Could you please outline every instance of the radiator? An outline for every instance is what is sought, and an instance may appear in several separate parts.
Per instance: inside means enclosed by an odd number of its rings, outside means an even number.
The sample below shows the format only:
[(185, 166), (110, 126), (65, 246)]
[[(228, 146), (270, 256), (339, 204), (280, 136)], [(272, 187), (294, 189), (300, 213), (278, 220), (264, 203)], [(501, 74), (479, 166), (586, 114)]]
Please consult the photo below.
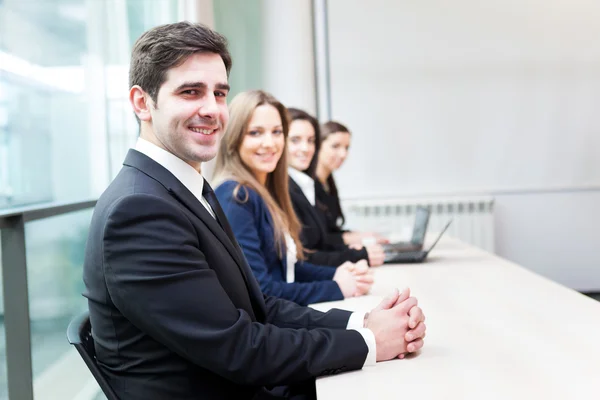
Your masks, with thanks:
[(429, 208), (431, 211), (428, 232), (440, 232), (449, 219), (454, 220), (446, 233), (465, 242), (491, 252), (494, 252), (494, 199), (490, 196), (461, 196), (457, 197), (405, 198), (378, 200), (347, 200), (343, 202), (346, 220), (345, 226), (350, 229), (381, 232), (388, 235), (393, 234), (404, 239), (409, 239), (412, 232), (416, 207), (421, 206)]

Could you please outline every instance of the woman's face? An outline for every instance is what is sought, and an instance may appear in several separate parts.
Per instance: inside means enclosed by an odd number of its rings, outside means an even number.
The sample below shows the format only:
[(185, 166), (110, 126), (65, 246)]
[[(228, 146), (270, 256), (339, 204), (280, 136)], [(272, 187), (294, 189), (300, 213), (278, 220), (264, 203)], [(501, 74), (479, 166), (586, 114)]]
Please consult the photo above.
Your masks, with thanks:
[(344, 161), (346, 160), (351, 140), (351, 136), (349, 132), (335, 132), (328, 135), (326, 139), (322, 141), (321, 147), (319, 151), (319, 165), (325, 168), (329, 171), (332, 172), (340, 168)]
[(306, 120), (295, 120), (291, 123), (287, 141), (288, 161), (289, 166), (297, 170), (302, 171), (306, 170), (309, 166), (316, 150), (315, 143), (315, 131), (311, 123)]
[(273, 105), (265, 104), (256, 108), (253, 114), (239, 149), (240, 158), (243, 162), (261, 183), (265, 184), (267, 175), (275, 170), (285, 147), (285, 143), (281, 117), (277, 109)]

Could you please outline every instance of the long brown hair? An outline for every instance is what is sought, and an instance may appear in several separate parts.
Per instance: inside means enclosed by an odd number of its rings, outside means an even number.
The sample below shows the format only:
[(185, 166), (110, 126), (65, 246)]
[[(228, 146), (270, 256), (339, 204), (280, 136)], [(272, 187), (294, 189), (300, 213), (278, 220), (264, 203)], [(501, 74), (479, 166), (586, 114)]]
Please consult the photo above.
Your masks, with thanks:
[(320, 145), (321, 138), (320, 127), (318, 122), (316, 118), (304, 111), (299, 109), (293, 108), (288, 108), (288, 112), (290, 119), (290, 124), (294, 121), (299, 120), (303, 120), (309, 122), (313, 128), (315, 133), (315, 152), (307, 169), (301, 172), (303, 172), (308, 175), (314, 179), (316, 178), (316, 168), (318, 160), (318, 153)]
[[(241, 187), (245, 186), (256, 191), (265, 202), (274, 224), (274, 238), (278, 254), (281, 259), (284, 255), (285, 241), (285, 233), (289, 233), (296, 244), (298, 259), (302, 260), (304, 251), (300, 238), (301, 225), (293, 209), (288, 189), (287, 156), (286, 142), (289, 130), (289, 122), (286, 108), (273, 96), (263, 91), (253, 90), (238, 94), (231, 102), (229, 107), (230, 117), (225, 133), (220, 143), (212, 182), (217, 186), (226, 180), (233, 180), (239, 183), (234, 190), (234, 198), (241, 202), (247, 201), (247, 195), (243, 200), (238, 197)], [(249, 123), (257, 107), (263, 105), (270, 105), (276, 108), (281, 118), (284, 141), (284, 149), (274, 171), (268, 174), (265, 185), (261, 184), (241, 159), (239, 150), (247, 131)]]
[[(321, 144), (326, 140), (329, 135), (340, 132), (351, 134), (350, 133), (349, 129), (341, 123), (334, 121), (329, 121), (324, 124), (320, 130), (320, 134)], [(341, 217), (341, 226), (343, 226), (345, 221), (345, 217), (343, 213), (340, 201), (336, 184), (332, 172), (326, 180), (330, 192), (337, 200), (337, 212)]]

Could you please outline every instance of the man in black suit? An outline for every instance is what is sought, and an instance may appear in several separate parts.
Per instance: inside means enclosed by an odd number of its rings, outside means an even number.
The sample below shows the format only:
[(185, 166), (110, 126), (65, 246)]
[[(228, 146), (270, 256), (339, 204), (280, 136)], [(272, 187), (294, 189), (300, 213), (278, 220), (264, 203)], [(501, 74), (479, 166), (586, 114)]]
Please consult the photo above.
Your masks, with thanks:
[(143, 34), (134, 45), (130, 70), (130, 101), (140, 124), (140, 137), (134, 149), (129, 151), (119, 174), (99, 199), (91, 223), (84, 266), (84, 277), (98, 362), (118, 396), (123, 399), (239, 399), (314, 396), (313, 377), (361, 368), (366, 364), (398, 357), (421, 348), (425, 329), (423, 313), (407, 291), (393, 294), (369, 314), (363, 316), (340, 310), (321, 313), (283, 300), (262, 295), (212, 191), (200, 173), (201, 163), (213, 158), (228, 118), (226, 99), (229, 88), (227, 83), (231, 60), (224, 37), (201, 25), (181, 22), (155, 28)]

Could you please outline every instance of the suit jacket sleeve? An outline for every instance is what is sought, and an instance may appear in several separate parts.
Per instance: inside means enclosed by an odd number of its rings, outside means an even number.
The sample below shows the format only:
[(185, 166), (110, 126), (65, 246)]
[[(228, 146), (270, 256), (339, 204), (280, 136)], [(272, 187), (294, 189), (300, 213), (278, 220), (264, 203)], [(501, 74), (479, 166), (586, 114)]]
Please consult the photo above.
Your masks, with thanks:
[(347, 246), (344, 241), (343, 236), (343, 232), (327, 232), (326, 235), (325, 240), (326, 246), (327, 244), (328, 249), (337, 250), (341, 249), (345, 247), (347, 248)]
[[(309, 271), (313, 266), (305, 268), (302, 275), (303, 281), (288, 283), (282, 280), (274, 279), (270, 271), (273, 266), (267, 265), (261, 244), (263, 233), (258, 231), (255, 220), (260, 217), (254, 210), (255, 193), (249, 197), (248, 201), (241, 203), (234, 197), (232, 192), (220, 187), (217, 190), (217, 195), (238, 242), (258, 282), (263, 293), (293, 301), (301, 305), (306, 305), (325, 301), (342, 300), (344, 296), (336, 282), (331, 280), (334, 272), (325, 273), (320, 270)], [(275, 247), (271, 251), (276, 252)]]
[[(351, 330), (335, 330), (318, 328), (313, 330), (280, 328), (274, 325), (254, 322), (246, 312), (235, 307), (218, 280), (215, 272), (207, 263), (193, 223), (183, 211), (171, 202), (149, 194), (133, 194), (121, 198), (112, 205), (104, 221), (102, 240), (104, 259), (101, 266), (105, 271), (107, 289), (114, 304), (136, 327), (184, 358), (201, 367), (239, 384), (267, 386), (293, 383), (331, 371), (361, 368), (367, 355), (367, 347), (359, 332)], [(269, 299), (269, 315), (283, 325), (300, 321), (313, 324), (324, 316)], [(329, 318), (329, 325), (335, 317), (342, 321), (346, 314), (338, 313)]]
[(325, 313), (313, 309), (308, 307), (301, 306), (293, 302), (271, 296), (265, 295), (265, 302), (267, 309), (267, 322), (283, 328), (298, 328), (313, 329), (317, 328), (346, 329), (351, 312), (346, 310), (332, 309)]
[(335, 273), (336, 269), (326, 266), (321, 266), (302, 261), (298, 261), (295, 266), (295, 271), (296, 279), (301, 282), (320, 281), (327, 280), (331, 280)]

